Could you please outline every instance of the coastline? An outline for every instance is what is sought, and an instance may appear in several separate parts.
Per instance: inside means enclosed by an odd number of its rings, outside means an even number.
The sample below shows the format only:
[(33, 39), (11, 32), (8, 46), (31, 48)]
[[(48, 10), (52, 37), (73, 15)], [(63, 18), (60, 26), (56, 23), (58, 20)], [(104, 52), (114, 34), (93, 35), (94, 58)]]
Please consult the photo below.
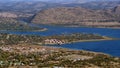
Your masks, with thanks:
[(44, 28), (40, 30), (31, 30), (36, 32), (37, 31), (47, 31), (49, 29), (46, 28)]
[[(112, 38), (104, 36), (102, 37), (105, 39), (94, 39), (84, 40), (80, 40), (67, 42), (60, 44), (55, 43), (57, 44), (44, 44), (47, 45), (59, 45), (57, 46), (61, 45), (62, 46), (64, 44), (68, 44), (80, 42), (94, 42), (101, 41), (114, 40), (120, 40), (116, 38)], [(39, 44), (38, 42), (37, 44)]]
[(98, 27), (86, 26), (76, 26), (78, 25), (74, 26), (76, 25), (72, 25), (70, 26), (63, 26), (66, 27), (82, 27), (93, 28), (102, 28), (113, 29), (120, 29), (120, 27)]
[(36, 30), (0, 30), (1, 31), (33, 31), (34, 32), (41, 31), (41, 32), (49, 30), (46, 28), (42, 28), (44, 29)]
[(112, 40), (118, 40), (114, 38), (111, 38), (103, 36), (105, 38), (103, 39), (96, 39), (84, 40), (73, 41), (69, 43), (71, 43), (82, 42), (92, 42), (99, 41)]
[[(58, 50), (58, 51), (81, 51), (85, 53), (93, 53), (93, 54), (103, 54), (103, 55), (112, 56), (112, 55), (106, 53), (103, 53), (103, 52), (95, 52), (95, 51), (83, 50), (81, 49), (81, 50), (77, 50), (77, 49), (69, 49), (69, 48), (63, 48), (63, 47), (43, 46), (43, 45), (35, 45), (35, 44), (16, 44), (16, 45), (10, 45), (9, 47), (8, 45), (0, 46), (1, 48), (0, 49), (6, 52), (11, 52), (12, 53), (13, 51), (11, 51), (6, 49), (6, 50), (3, 50), (4, 48), (8, 48), (8, 49), (11, 48), (11, 49), (15, 49), (16, 50), (17, 49), (17, 50), (21, 50), (21, 51), (18, 51), (18, 52), (16, 51), (14, 53), (18, 54), (17, 53), (20, 54), (20, 53), (22, 54), (24, 54), (24, 52), (23, 53), (21, 53), (23, 50), (22, 49), (24, 48), (24, 50), (26, 49), (26, 51), (30, 51), (31, 49), (29, 49), (29, 48), (32, 48), (35, 49), (34, 51), (36, 50), (36, 47), (37, 49), (42, 49), (44, 51), (44, 50)], [(18, 53), (18, 52), (20, 52), (20, 53)], [(3, 49), (2, 48), (3, 48)], [(28, 48), (28, 49), (27, 48)], [(36, 51), (37, 52), (37, 51)], [(34, 53), (34, 52), (33, 53)]]

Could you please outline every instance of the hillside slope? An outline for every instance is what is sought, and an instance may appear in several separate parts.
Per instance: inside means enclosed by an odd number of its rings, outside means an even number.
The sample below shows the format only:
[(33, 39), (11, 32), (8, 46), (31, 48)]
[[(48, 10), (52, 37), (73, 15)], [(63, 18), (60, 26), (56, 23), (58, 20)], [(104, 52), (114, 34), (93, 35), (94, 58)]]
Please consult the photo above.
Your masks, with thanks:
[(69, 7), (65, 8), (67, 7), (53, 8), (42, 11), (35, 15), (35, 16), (32, 21), (33, 23), (42, 24), (61, 24), (64, 25), (62, 24), (72, 25), (70, 24), (74, 25), (72, 24), (83, 25), (95, 25), (93, 24), (104, 26), (105, 24), (105, 26), (109, 25), (109, 26), (113, 25), (114, 27), (114, 25), (118, 26), (120, 24), (118, 23), (119, 21), (120, 16), (119, 12), (119, 8), (120, 6), (115, 7), (114, 9), (108, 10), (95, 10), (87, 9), (79, 7), (71, 7), (67, 8)]

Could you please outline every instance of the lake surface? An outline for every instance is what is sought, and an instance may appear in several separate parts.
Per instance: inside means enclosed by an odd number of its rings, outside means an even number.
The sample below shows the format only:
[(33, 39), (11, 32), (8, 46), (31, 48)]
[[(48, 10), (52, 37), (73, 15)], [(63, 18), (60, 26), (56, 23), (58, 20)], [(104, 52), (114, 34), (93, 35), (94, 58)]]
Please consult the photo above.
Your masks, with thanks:
[[(116, 29), (100, 28), (95, 28), (79, 27), (69, 27), (55, 26), (43, 25), (39, 25), (39, 27), (47, 28), (49, 30), (42, 32), (29, 32), (31, 31), (27, 32), (23, 31), (25, 32), (14, 31), (16, 32), (12, 31), (0, 31), (2, 32), (14, 34), (19, 34), (30, 35), (28, 34), (40, 35), (45, 36), (62, 34), (77, 33), (90, 33), (99, 34), (105, 36), (116, 38), (120, 38), (120, 29)], [(108, 40), (110, 41), (105, 41), (89, 42), (80, 42), (76, 43), (66, 44), (59, 46), (54, 45), (56, 46), (54, 47), (59, 47), (73, 49), (82, 50), (86, 50), (98, 52), (101, 52), (109, 54), (113, 56), (117, 56), (120, 57), (120, 40)], [(35, 26), (37, 25), (31, 24)]]

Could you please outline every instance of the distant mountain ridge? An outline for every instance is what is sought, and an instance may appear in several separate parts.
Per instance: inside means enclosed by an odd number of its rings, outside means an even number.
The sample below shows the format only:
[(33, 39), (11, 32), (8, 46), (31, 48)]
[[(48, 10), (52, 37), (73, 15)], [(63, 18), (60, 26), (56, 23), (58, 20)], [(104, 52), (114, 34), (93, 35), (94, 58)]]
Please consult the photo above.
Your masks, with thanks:
[[(63, 0), (65, 1), (61, 0), (0, 0), (0, 11), (6, 11), (4, 12), (8, 11), (23, 12), (31, 13), (35, 13), (44, 9), (48, 8), (63, 7), (80, 7), (92, 9), (99, 9), (97, 10), (102, 9), (112, 8), (118, 5), (120, 5), (120, 1), (118, 0), (115, 1), (109, 0), (100, 1), (96, 0), (98, 1), (92, 0), (87, 1), (89, 0), (71, 0), (67, 1), (69, 0)], [(63, 1), (62, 5), (61, 3), (51, 3), (51, 2), (55, 1), (54, 2), (56, 1), (57, 2), (61, 1), (61, 2)], [(82, 3), (76, 2), (78, 1), (83, 2), (81, 1), (85, 1), (88, 3)], [(2, 1), (4, 2), (1, 2)], [(72, 2), (73, 1), (75, 2)]]
[(120, 1), (120, 0), (0, 0), (1, 2), (5, 2), (16, 1), (27, 1), (25, 2), (34, 1), (39, 1), (43, 2), (56, 3), (84, 3), (94, 1), (100, 1), (98, 2), (103, 1)]

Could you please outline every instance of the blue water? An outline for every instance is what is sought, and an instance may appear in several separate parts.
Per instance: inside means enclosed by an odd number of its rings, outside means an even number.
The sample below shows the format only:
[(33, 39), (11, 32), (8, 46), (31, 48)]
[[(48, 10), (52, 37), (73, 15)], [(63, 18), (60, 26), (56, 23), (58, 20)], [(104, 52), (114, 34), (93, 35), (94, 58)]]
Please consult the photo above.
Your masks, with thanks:
[[(27, 35), (31, 34), (38, 35), (46, 36), (59, 34), (63, 34), (76, 33), (90, 33), (99, 34), (105, 36), (116, 38), (120, 38), (120, 29), (115, 29), (99, 28), (95, 28), (79, 27), (68, 27), (56, 26), (40, 25), (38, 26), (40, 27), (44, 27), (48, 29), (47, 31), (41, 32), (32, 32), (28, 31), (30, 32), (24, 32), (26, 31), (22, 32), (16, 31), (17, 32), (11, 31), (2, 31), (0, 32), (5, 32), (13, 34), (23, 34)], [(120, 57), (120, 40), (114, 40), (110, 41), (105, 41), (89, 42), (81, 42), (69, 44), (65, 44), (60, 46), (54, 46), (56, 47), (60, 47), (72, 49), (82, 50), (86, 50), (98, 52), (101, 52), (109, 54), (113, 56), (117, 56)]]

